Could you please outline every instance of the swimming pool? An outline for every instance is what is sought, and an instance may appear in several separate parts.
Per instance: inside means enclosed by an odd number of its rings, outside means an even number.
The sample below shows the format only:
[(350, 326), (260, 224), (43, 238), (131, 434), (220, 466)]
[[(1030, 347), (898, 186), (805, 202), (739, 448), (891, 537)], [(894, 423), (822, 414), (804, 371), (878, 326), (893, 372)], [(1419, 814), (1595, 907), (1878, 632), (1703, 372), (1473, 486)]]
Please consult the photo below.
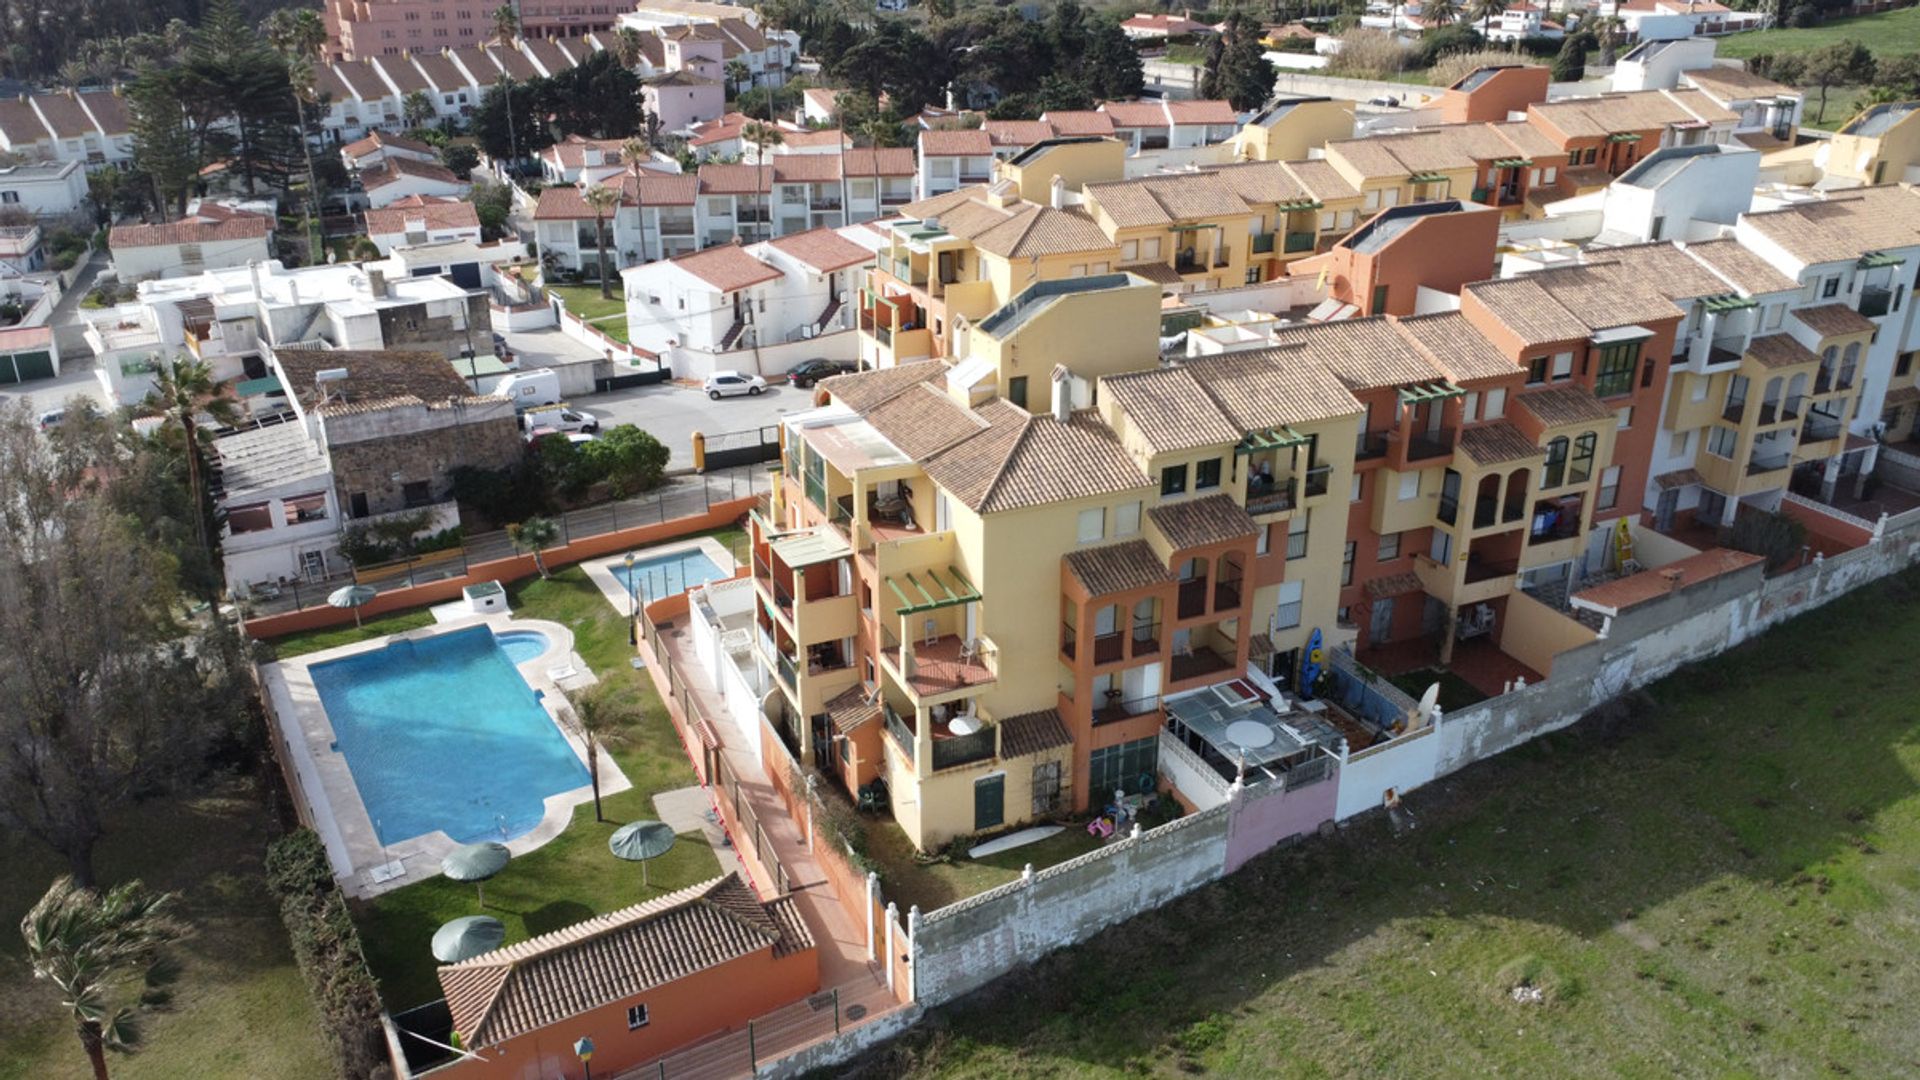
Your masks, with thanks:
[(511, 630), (495, 633), (495, 639), (510, 662), (516, 665), (535, 659), (547, 651), (550, 646), (550, 639), (546, 634), (535, 630)]
[(533, 830), (544, 818), (544, 799), (588, 784), (586, 768), (539, 702), (490, 628), (478, 626), (412, 640), (395, 641), (381, 649), (311, 666), (309, 673), (366, 811), (383, 846), (439, 830), (461, 843), (511, 839)]
[(635, 561), (630, 575), (624, 561), (615, 561), (608, 564), (609, 569), (623, 590), (631, 590), (641, 603), (680, 593), (703, 584), (731, 576), (704, 551), (698, 548), (689, 549)]

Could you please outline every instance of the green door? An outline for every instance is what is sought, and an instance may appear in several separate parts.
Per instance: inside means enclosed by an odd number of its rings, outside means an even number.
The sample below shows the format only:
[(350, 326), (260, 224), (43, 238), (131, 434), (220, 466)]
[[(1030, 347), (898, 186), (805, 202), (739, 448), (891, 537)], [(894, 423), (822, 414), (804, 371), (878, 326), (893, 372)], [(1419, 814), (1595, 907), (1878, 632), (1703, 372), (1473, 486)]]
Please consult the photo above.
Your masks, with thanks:
[(1005, 775), (995, 775), (975, 781), (975, 832), (983, 831), (998, 827), (1004, 822), (1004, 793)]
[(51, 378), (55, 375), (53, 360), (50, 352), (37, 351), (25, 353), (15, 354), (13, 358), (19, 381), (25, 381), (30, 379)]

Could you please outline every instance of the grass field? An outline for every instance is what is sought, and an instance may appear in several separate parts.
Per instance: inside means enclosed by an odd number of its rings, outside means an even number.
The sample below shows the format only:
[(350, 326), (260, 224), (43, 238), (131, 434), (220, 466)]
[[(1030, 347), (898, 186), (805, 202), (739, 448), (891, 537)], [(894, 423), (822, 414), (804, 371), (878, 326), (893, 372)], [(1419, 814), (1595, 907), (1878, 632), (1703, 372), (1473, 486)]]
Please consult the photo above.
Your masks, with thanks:
[(1920, 1069), (1920, 844), (1920, 688), (1911, 677), (1911, 643), (1920, 633), (1920, 574), (1878, 583), (1731, 653), (1660, 682), (1615, 732), (1580, 728), (1543, 739), (1409, 794), (1418, 827), (1398, 835), (1376, 816), (1357, 821), (1335, 837), (1268, 854), (1232, 877), (1016, 975), (946, 1012), (869, 1065), (868, 1075), (998, 1077), (1217, 1074), (1237, 1076), (1898, 1076)]
[[(265, 891), (260, 864), (271, 833), (262, 801), (248, 783), (211, 782), (204, 796), (190, 800), (156, 800), (116, 816), (97, 854), (96, 868), (104, 885), (139, 877), (151, 887), (182, 892), (181, 914), (196, 934), (173, 951), (184, 967), (169, 1009), (145, 1017), (145, 1048), (131, 1056), (109, 1061), (115, 1080), (172, 1080), (179, 1077), (296, 1080), (322, 1080), (334, 1074), (305, 985), (294, 965), (277, 911)], [(20, 919), (65, 864), (27, 838), (0, 837), (0, 1080), (79, 1080), (92, 1074), (70, 1026), (58, 1018), (55, 993), (31, 979), (18, 929)]]
[(1101, 842), (1087, 832), (1083, 824), (1070, 824), (1058, 835), (1019, 848), (982, 858), (921, 865), (915, 862), (913, 845), (895, 821), (869, 818), (868, 823), (868, 854), (881, 868), (888, 898), (906, 909), (915, 905), (927, 912), (1019, 878), (1024, 866), (1031, 863), (1038, 871), (1099, 848)]
[(1760, 53), (1781, 53), (1806, 51), (1841, 41), (1858, 41), (1864, 43), (1878, 56), (1920, 52), (1920, 8), (1909, 7), (1875, 14), (1831, 20), (1819, 26), (1805, 29), (1774, 29), (1730, 35), (1718, 39), (1716, 53), (1720, 57), (1745, 58)]
[(549, 284), (545, 287), (550, 294), (560, 297), (567, 309), (580, 318), (589, 322), (597, 329), (618, 341), (627, 342), (627, 329), (625, 319), (625, 302), (616, 287), (614, 299), (602, 299), (598, 284), (574, 285)]

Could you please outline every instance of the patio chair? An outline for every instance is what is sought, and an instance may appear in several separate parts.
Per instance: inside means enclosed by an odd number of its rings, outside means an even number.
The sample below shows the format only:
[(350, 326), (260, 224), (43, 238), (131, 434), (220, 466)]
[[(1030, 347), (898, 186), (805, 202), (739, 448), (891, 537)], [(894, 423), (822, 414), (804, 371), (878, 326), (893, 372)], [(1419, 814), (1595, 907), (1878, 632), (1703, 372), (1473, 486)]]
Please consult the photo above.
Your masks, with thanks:
[(979, 638), (969, 638), (964, 642), (958, 658), (962, 664), (972, 663), (978, 656), (980, 645)]
[(547, 669), (547, 674), (556, 684), (564, 680), (577, 677), (580, 673), (570, 657), (560, 663)]

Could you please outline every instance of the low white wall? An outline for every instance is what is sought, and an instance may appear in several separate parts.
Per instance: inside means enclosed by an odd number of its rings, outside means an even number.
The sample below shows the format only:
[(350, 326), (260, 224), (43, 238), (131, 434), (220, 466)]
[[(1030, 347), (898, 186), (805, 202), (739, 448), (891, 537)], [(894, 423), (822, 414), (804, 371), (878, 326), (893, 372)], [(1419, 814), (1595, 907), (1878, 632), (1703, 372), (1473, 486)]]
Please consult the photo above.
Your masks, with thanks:
[(1165, 777), (1201, 811), (1226, 804), (1228, 798), (1229, 783), (1169, 731), (1163, 728), (1159, 736), (1159, 772)]
[(723, 352), (711, 352), (674, 348), (666, 354), (675, 379), (702, 380), (715, 371), (730, 370), (770, 377), (781, 376), (806, 360), (826, 359), (851, 363), (858, 359), (858, 336), (856, 331), (848, 329), (814, 338)]
[(1435, 725), (1429, 725), (1391, 742), (1351, 754), (1341, 768), (1335, 818), (1340, 821), (1381, 806), (1388, 788), (1402, 794), (1433, 780), (1441, 741)]
[(522, 331), (556, 326), (556, 318), (551, 308), (545, 305), (525, 305), (510, 307), (490, 305), (490, 316), (494, 329)]

